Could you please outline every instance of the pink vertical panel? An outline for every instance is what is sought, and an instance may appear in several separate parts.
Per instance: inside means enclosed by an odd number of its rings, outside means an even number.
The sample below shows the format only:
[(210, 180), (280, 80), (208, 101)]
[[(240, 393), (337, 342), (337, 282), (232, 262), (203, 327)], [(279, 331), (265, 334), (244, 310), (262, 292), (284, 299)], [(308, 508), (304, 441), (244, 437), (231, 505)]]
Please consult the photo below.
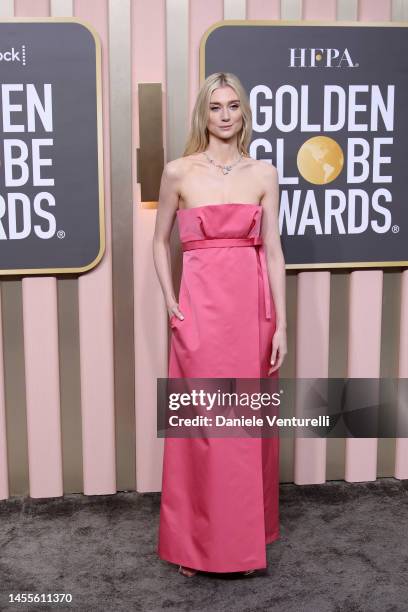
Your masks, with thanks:
[(166, 115), (165, 4), (164, 0), (153, 0), (148, 3), (139, 0), (131, 4), (132, 34), (132, 86), (133, 180), (134, 209), (133, 222), (134, 266), (134, 304), (135, 354), (135, 409), (136, 431), (136, 470), (137, 492), (159, 491), (161, 487), (163, 439), (157, 439), (156, 400), (156, 378), (167, 376), (167, 351), (168, 319), (167, 312), (163, 305), (163, 296), (154, 266), (152, 254), (152, 242), (156, 218), (156, 210), (140, 207), (140, 192), (136, 170), (136, 150), (139, 144), (138, 83), (162, 82), (163, 88), (163, 133), (166, 134)]
[(274, 19), (280, 19), (280, 0), (247, 0), (247, 19), (255, 20)]
[(115, 426), (114, 393), (112, 271), (111, 226), (110, 171), (109, 108), (109, 77), (108, 0), (74, 0), (74, 16), (89, 23), (96, 31), (101, 39), (102, 53), (103, 140), (104, 154), (106, 248), (102, 260), (94, 269), (80, 276), (78, 282), (79, 298), (80, 360), (83, 445), (84, 493), (90, 495), (116, 493)]
[(1, 328), (2, 317), (1, 284), (0, 287), (0, 500), (9, 498), (8, 473), (7, 442), (6, 418), (5, 411), (5, 399), (4, 376), (3, 342), (3, 336)]
[(199, 89), (199, 52), (201, 39), (207, 29), (216, 22), (223, 20), (223, 0), (208, 0), (204, 2), (198, 2), (190, 0), (189, 11), (189, 28), (190, 32), (189, 41), (189, 118)]
[(25, 277), (23, 281), (23, 315), (26, 391), (27, 424), (30, 494), (34, 498), (62, 496), (63, 492), (59, 373), (57, 295), (56, 280), (45, 277)]
[[(57, 299), (56, 277), (27, 277), (22, 280), (24, 339), (28, 452), (30, 491), (30, 496), (36, 498), (58, 496), (63, 494), (59, 378)], [(24, 0), (15, 0), (15, 17), (49, 17), (49, 0), (34, 1)]]
[[(380, 376), (381, 324), (382, 290), (383, 272), (378, 270), (352, 272), (350, 282), (349, 345), (348, 377), (375, 378)], [(345, 480), (352, 482), (375, 480), (377, 467), (377, 439), (357, 439), (347, 438), (346, 443), (346, 449)], [(380, 20), (391, 20), (391, 0), (360, 0), (358, 10), (358, 19), (371, 21)]]
[[(401, 303), (400, 326), (399, 366), (399, 378), (408, 378), (408, 269), (402, 273), (401, 284)], [(398, 438), (396, 442), (395, 471), (396, 478), (403, 479), (408, 479), (408, 438)]]
[(50, 12), (50, 0), (14, 0), (14, 13), (15, 17), (40, 17), (49, 16)]
[(303, 0), (302, 11), (302, 18), (308, 20), (336, 20), (336, 0)]
[[(349, 331), (348, 378), (376, 378), (380, 376), (381, 326), (382, 290), (383, 271), (356, 271), (351, 273), (350, 278)], [(376, 480), (377, 452), (377, 438), (359, 439), (346, 438), (346, 462), (345, 467), (346, 473), (345, 480), (351, 482)]]
[(367, 21), (387, 21), (391, 20), (392, 10), (392, 0), (359, 0), (358, 5), (358, 20)]
[[(296, 378), (324, 378), (328, 377), (329, 345), (330, 297), (330, 272), (323, 271), (319, 272), (302, 272), (298, 274), (298, 287), (296, 346)], [(325, 482), (326, 466), (326, 439), (312, 439), (295, 437), (294, 480), (295, 484), (316, 484)]]
[[(326, 378), (328, 374), (330, 303), (330, 272), (320, 271), (316, 272), (299, 272), (298, 278), (297, 333), (296, 377), (301, 378)], [(326, 466), (326, 439), (317, 439), (295, 438), (294, 482), (298, 484), (313, 484), (325, 482)], [(302, 8), (303, 18), (311, 20), (336, 20), (336, 4), (335, 0), (323, 2), (316, 0), (304, 0)]]
[(139, 206), (140, 196), (135, 199), (133, 223), (134, 253), (135, 306), (134, 317), (136, 342), (135, 347), (135, 398), (136, 442), (136, 488), (138, 492), (161, 491), (163, 440), (157, 437), (157, 378), (167, 378), (168, 320), (167, 310), (163, 306), (163, 297), (155, 269), (152, 254), (152, 237), (155, 229), (156, 211)]
[[(0, 500), (9, 498), (8, 467), (7, 442), (7, 427), (6, 422), (5, 399), (4, 362), (2, 322), (1, 282), (0, 285)], [(8, 17), (13, 15), (13, 7), (8, 6), (6, 10), (3, 6), (2, 17)]]

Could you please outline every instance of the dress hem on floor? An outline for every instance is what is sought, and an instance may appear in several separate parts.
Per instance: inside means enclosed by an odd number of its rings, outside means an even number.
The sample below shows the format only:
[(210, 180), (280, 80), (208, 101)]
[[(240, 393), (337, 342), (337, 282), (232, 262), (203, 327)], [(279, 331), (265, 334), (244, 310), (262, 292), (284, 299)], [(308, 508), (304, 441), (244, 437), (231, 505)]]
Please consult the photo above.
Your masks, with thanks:
[[(214, 573), (227, 573), (242, 572), (254, 569), (266, 569), (267, 565), (258, 566), (254, 567), (253, 566), (249, 567), (246, 565), (240, 565), (238, 564), (228, 569), (215, 569), (208, 566), (202, 566), (198, 567), (190, 561), (184, 560), (176, 559), (170, 555), (164, 555), (157, 552), (160, 559), (179, 566), (180, 565), (199, 571)], [(278, 532), (266, 540), (266, 545), (270, 544), (279, 539), (280, 539), (280, 533)]]

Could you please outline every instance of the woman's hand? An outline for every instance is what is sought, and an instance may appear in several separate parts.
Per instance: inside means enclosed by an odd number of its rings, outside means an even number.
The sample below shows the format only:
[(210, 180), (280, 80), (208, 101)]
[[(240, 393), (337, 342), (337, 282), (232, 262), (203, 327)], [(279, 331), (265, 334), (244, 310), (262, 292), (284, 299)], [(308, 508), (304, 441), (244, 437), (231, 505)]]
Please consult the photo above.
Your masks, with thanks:
[(277, 328), (275, 331), (272, 342), (272, 351), (270, 360), (271, 366), (269, 369), (268, 374), (269, 375), (280, 367), (287, 353), (287, 345), (286, 328)]
[(180, 310), (179, 307), (178, 303), (174, 303), (171, 305), (167, 305), (168, 312), (170, 320), (173, 315), (177, 316), (180, 320), (184, 320), (184, 316)]

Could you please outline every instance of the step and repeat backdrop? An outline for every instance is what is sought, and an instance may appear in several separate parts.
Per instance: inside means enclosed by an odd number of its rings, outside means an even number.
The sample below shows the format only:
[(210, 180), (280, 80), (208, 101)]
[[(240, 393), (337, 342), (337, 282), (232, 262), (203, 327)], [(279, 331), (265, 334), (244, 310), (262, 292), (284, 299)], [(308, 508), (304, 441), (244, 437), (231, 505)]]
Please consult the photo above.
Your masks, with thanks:
[[(65, 493), (106, 494), (120, 490), (157, 491), (161, 489), (163, 440), (156, 437), (157, 378), (167, 377), (169, 321), (151, 252), (162, 163), (181, 156), (200, 83), (212, 72), (229, 71), (238, 75), (248, 93), (254, 118), (250, 156), (276, 164), (280, 181), (279, 225), (287, 267), (288, 354), (280, 373), (283, 378), (408, 378), (408, 250), (406, 188), (407, 146), (408, 0), (303, 0), (296, 3), (276, 0), (196, 0), (177, 2), (122, 0), (1, 0), (0, 15), (0, 500), (15, 495), (54, 497)], [(280, 481), (306, 484), (341, 478), (351, 482), (374, 480), (380, 476), (408, 477), (408, 439), (281, 439)], [(174, 286), (177, 294), (182, 256), (176, 239), (171, 247)]]

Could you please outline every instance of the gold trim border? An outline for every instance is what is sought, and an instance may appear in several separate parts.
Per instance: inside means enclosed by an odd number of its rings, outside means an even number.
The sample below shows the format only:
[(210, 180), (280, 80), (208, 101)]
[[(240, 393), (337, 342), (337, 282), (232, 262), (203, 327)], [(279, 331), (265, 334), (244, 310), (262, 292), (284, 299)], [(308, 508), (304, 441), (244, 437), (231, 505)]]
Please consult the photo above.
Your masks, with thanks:
[(98, 170), (99, 217), (99, 229), (100, 249), (95, 259), (89, 264), (83, 267), (67, 268), (52, 268), (8, 269), (6, 270), (0, 269), (0, 276), (14, 275), (18, 276), (30, 274), (34, 274), (39, 275), (52, 273), (59, 274), (80, 272), (84, 272), (88, 271), (96, 266), (102, 258), (106, 247), (105, 236), (104, 169), (103, 131), (102, 88), (102, 77), (101, 73), (102, 69), (101, 42), (97, 32), (92, 25), (83, 20), (72, 17), (44, 17), (38, 18), (22, 17), (15, 18), (12, 17), (8, 18), (1, 18), (0, 23), (75, 23), (82, 26), (90, 32), (94, 40), (95, 46), (96, 92), (97, 122)]
[[(221, 20), (216, 22), (205, 31), (200, 41), (199, 56), (199, 85), (201, 86), (205, 79), (205, 45), (210, 34), (215, 30), (224, 26), (288, 26), (300, 26), (347, 27), (351, 26), (356, 27), (408, 27), (408, 21), (334, 21), (302, 20)], [(353, 262), (329, 263), (293, 264), (285, 264), (285, 269), (312, 269), (357, 268), (408, 267), (408, 260), (406, 261)]]

